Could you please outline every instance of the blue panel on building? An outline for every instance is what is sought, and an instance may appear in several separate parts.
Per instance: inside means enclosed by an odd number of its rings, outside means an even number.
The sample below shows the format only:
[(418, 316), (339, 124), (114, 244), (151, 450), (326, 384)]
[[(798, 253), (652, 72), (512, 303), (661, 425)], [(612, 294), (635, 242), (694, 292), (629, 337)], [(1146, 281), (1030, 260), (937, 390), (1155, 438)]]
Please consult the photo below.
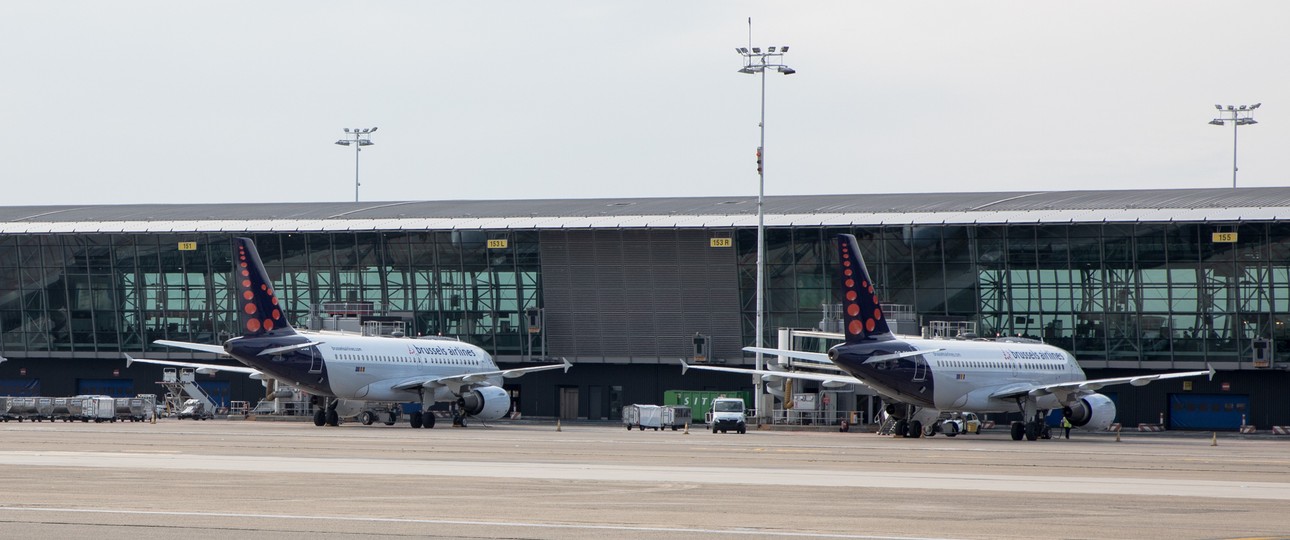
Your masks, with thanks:
[(230, 381), (198, 381), (197, 383), (203, 390), (207, 392), (215, 403), (217, 407), (228, 407), (230, 399)]
[(1250, 399), (1248, 395), (1217, 394), (1170, 394), (1170, 409), (1169, 428), (1183, 430), (1238, 430), (1243, 420), (1250, 412)]
[(115, 397), (133, 397), (137, 395), (134, 389), (134, 384), (133, 379), (77, 379), (77, 395), (105, 395)]
[(40, 395), (40, 379), (0, 379), (0, 395), (7, 396), (19, 396), (24, 397)]

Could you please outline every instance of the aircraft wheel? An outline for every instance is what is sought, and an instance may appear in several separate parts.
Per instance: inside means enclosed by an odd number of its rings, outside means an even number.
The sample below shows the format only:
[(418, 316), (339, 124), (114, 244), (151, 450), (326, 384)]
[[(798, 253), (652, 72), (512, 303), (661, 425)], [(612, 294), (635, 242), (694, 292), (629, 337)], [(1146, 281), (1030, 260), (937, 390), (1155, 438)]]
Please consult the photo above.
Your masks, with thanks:
[(338, 426), (340, 422), (338, 414), (335, 410), (328, 410), (326, 413), (326, 424), (333, 427)]
[(388, 426), (392, 426), (397, 423), (398, 417), (395, 412), (392, 411), (388, 413), (387, 420), (383, 423)]
[(901, 437), (905, 437), (907, 432), (908, 426), (907, 420), (897, 420), (893, 426), (892, 433), (893, 436)]
[(626, 427), (627, 430), (630, 431), (632, 430), (632, 425), (628, 424)]
[(1012, 422), (1010, 427), (1011, 431), (1011, 436), (1012, 440), (1016, 441), (1020, 441), (1023, 437), (1025, 432), (1025, 428), (1023, 422)]
[(409, 414), (410, 426), (415, 429), (417, 428), (421, 428), (422, 424), (423, 416), (421, 412), (413, 412)]
[(919, 438), (923, 435), (922, 426), (922, 422), (915, 420), (909, 422), (909, 424), (907, 436), (911, 438)]
[(319, 410), (314, 413), (314, 425), (320, 427), (326, 425), (326, 414), (324, 410)]
[(372, 425), (375, 421), (375, 416), (372, 412), (368, 411), (364, 411), (359, 417), (360, 422), (364, 425)]
[(423, 414), (422, 427), (427, 429), (431, 429), (435, 427), (436, 417), (433, 413), (427, 412)]
[(1024, 427), (1024, 434), (1027, 441), (1034, 441), (1038, 439), (1041, 431), (1041, 425), (1036, 422), (1027, 422)]

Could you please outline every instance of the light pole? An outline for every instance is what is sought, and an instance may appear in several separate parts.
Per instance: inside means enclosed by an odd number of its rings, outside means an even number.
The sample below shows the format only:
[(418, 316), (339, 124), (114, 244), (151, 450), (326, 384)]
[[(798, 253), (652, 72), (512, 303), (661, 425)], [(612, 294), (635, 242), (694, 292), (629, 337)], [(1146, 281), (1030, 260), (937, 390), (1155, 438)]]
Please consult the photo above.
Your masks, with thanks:
[[(773, 69), (787, 76), (796, 72), (781, 62), (789, 46), (769, 47), (764, 51), (759, 47), (751, 47), (751, 19), (749, 19), (750, 47), (736, 48), (736, 52), (744, 58), (744, 66), (737, 72), (748, 74), (761, 74), (760, 134), (759, 145), (756, 152), (759, 187), (757, 203), (757, 239), (755, 309), (755, 347), (763, 348), (764, 322), (765, 237), (764, 218), (764, 190), (765, 180), (764, 171), (765, 149), (765, 102), (766, 72)], [(759, 375), (755, 380), (756, 406), (759, 422), (769, 416), (762, 402), (764, 389), (763, 380)], [(764, 353), (756, 352), (756, 370), (764, 369)]]
[(370, 133), (374, 132), (379, 128), (373, 127), (363, 129), (355, 128), (352, 130), (349, 128), (344, 128), (347, 138), (337, 140), (335, 144), (343, 146), (354, 146), (355, 150), (355, 202), (359, 202), (359, 153), (364, 146), (370, 146), (374, 144), (370, 139)]
[(1216, 104), (1215, 106), (1223, 117), (1213, 119), (1208, 123), (1212, 125), (1224, 126), (1226, 122), (1231, 122), (1233, 126), (1233, 188), (1237, 187), (1236, 179), (1237, 173), (1237, 128), (1242, 125), (1252, 125), (1257, 123), (1252, 116), (1252, 111), (1261, 106), (1261, 102), (1250, 106), (1244, 105), (1235, 106), (1226, 104), (1226, 108)]

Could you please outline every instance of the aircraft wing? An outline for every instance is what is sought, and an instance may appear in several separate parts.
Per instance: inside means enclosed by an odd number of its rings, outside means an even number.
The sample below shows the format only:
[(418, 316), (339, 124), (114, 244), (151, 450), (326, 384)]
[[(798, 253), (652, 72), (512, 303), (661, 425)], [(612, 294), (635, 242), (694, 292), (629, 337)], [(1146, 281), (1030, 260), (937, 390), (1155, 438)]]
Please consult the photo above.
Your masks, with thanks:
[(194, 369), (203, 374), (221, 371), (226, 371), (251, 375), (252, 378), (259, 379), (264, 377), (263, 373), (253, 368), (239, 365), (228, 365), (197, 363), (138, 358), (134, 358), (126, 353), (127, 368), (136, 362), (189, 368)]
[(156, 340), (152, 343), (168, 346), (183, 348), (220, 355), (229, 356), (221, 345), (203, 344), (187, 342), (166, 340)]
[(1142, 386), (1158, 380), (1207, 376), (1211, 379), (1217, 371), (1210, 365), (1207, 370), (1199, 371), (1168, 373), (1160, 373), (1135, 376), (1076, 381), (1046, 385), (1013, 384), (1002, 387), (990, 395), (991, 398), (1002, 399), (1014, 398), (1024, 395), (1039, 396), (1049, 394), (1063, 394), (1093, 392), (1107, 386), (1122, 384), (1129, 384), (1133, 386)]
[(763, 381), (773, 380), (777, 378), (785, 378), (816, 381), (827, 387), (836, 387), (845, 384), (849, 384), (865, 386), (860, 379), (846, 375), (836, 374), (793, 372), (736, 368), (704, 365), (691, 365), (682, 360), (681, 365), (683, 374), (690, 368), (711, 371), (717, 371), (761, 376)]
[(393, 385), (393, 390), (411, 390), (419, 387), (430, 388), (446, 386), (451, 387), (455, 390), (462, 386), (485, 383), (489, 378), (500, 376), (504, 378), (516, 378), (531, 372), (559, 369), (563, 369), (566, 373), (573, 365), (565, 358), (562, 364), (557, 364), (502, 370), (468, 373), (457, 375), (438, 377), (418, 377), (407, 379)]

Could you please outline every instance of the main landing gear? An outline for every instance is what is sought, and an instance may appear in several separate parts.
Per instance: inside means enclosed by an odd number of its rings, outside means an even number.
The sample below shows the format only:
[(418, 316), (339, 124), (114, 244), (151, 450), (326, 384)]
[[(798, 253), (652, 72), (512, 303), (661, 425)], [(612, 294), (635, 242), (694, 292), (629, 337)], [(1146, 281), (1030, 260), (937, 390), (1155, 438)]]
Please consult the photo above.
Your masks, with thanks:
[(314, 416), (314, 425), (320, 427), (325, 425), (334, 427), (340, 425), (340, 420), (336, 408), (340, 401), (333, 399), (328, 399), (326, 406), (315, 411)]
[(1010, 426), (1010, 434), (1013, 441), (1020, 441), (1023, 437), (1029, 441), (1034, 441), (1038, 439), (1051, 439), (1051, 429), (1044, 420), (1048, 411), (1037, 410), (1033, 402), (1022, 398), (1018, 398), (1018, 405), (1027, 421), (1013, 421)]
[(429, 405), (425, 399), (424, 390), (419, 391), (421, 398), (421, 410), (409, 414), (410, 427), (415, 428), (425, 428), (430, 429), (434, 427), (436, 419), (435, 415), (429, 409)]

